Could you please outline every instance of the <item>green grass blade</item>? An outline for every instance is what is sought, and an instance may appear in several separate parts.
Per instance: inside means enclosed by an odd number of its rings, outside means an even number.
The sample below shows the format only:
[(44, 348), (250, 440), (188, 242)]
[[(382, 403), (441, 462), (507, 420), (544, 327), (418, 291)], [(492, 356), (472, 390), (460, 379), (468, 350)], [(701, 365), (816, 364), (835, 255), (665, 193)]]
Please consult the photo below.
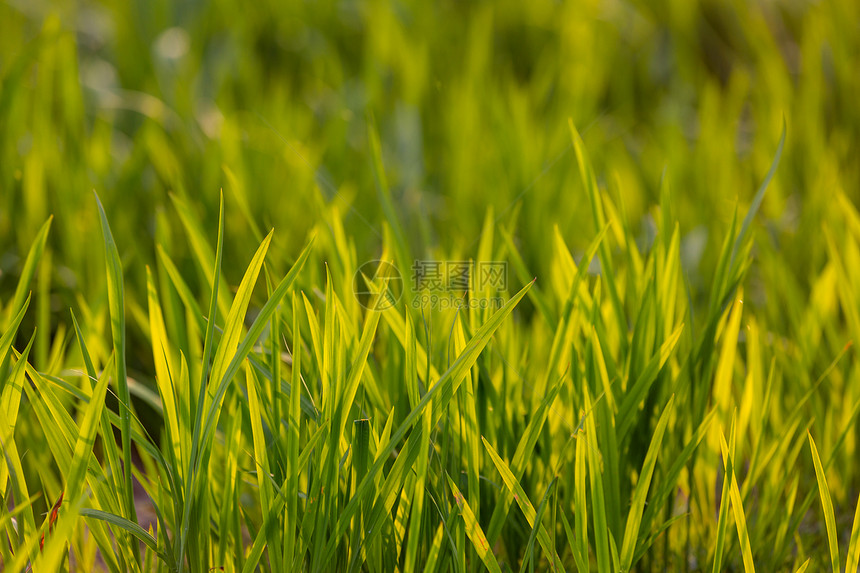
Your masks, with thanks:
[(377, 452), (377, 460), (370, 469), (367, 476), (357, 487), (352, 500), (346, 505), (338, 519), (332, 539), (327, 545), (321, 566), (328, 566), (335, 549), (335, 540), (341, 536), (359, 508), (361, 501), (370, 489), (373, 480), (387, 460), (388, 456), (406, 435), (421, 415), (425, 407), (433, 400), (439, 400), (433, 404), (434, 418), (436, 413), (444, 411), (454, 394), (455, 386), (474, 364), (494, 333), (528, 291), (533, 282), (528, 284), (514, 296), (485, 323), (472, 338), (466, 348), (442, 376), (424, 396), (417, 407), (412, 409), (384, 447)]
[[(547, 507), (547, 503), (553, 490), (557, 483), (557, 478), (553, 478), (539, 505), (535, 518), (535, 523), (532, 528), (527, 544), (525, 554), (520, 567), (520, 573), (525, 573), (527, 566), (530, 566), (529, 571), (534, 571), (536, 560), (534, 556), (534, 546), (538, 532), (543, 529), (542, 520)], [(555, 570), (555, 565), (552, 569)]]
[(807, 434), (815, 471), (822, 508), (825, 520), (830, 558), (833, 572), (840, 573), (840, 563), (836, 522), (831, 496), (827, 484), (824, 467), (822, 465), (816, 445), (809, 431)]
[(501, 569), (492, 551), (486, 538), (469, 505), (451, 477), (447, 476), (449, 485), (452, 491), (454, 498), (464, 522), (466, 533), (474, 546), (478, 555), (489, 571), (496, 573), (501, 573)]
[(658, 422), (647, 453), (632, 497), (624, 534), (620, 556), (620, 571), (629, 572), (634, 564), (633, 559), (639, 536), (639, 530), (649, 488), (662, 443), (663, 436), (673, 411), (674, 399), (674, 394), (666, 406)]
[(860, 496), (856, 504), (851, 534), (848, 549), (848, 553), (846, 565), (846, 571), (857, 571), (860, 567)]
[(3, 309), (2, 321), (0, 321), (0, 328), (6, 331), (9, 327), (9, 321), (20, 311), (28, 297), (30, 286), (45, 247), (53, 218), (52, 215), (41, 227), (29, 250), (11, 301), (7, 307)]
[(110, 361), (96, 384), (91, 396), (89, 403), (86, 408), (83, 420), (79, 425), (77, 441), (75, 445), (71, 466), (67, 475), (66, 484), (66, 498), (71, 504), (76, 504), (81, 492), (87, 467), (89, 463), (95, 441), (98, 428), (98, 423), (102, 417), (105, 406), (105, 397), (109, 380)]
[(199, 461), (201, 454), (201, 432), (210, 364), (209, 360), (214, 346), (214, 338), (223, 252), (224, 214), (223, 194), (220, 199), (217, 244), (211, 289), (210, 301), (205, 333), (203, 357), (200, 380), (196, 388), (190, 388), (190, 412), (194, 414), (189, 467), (185, 473), (184, 501), (179, 536), (179, 541), (176, 545), (176, 562), (183, 565), (185, 558), (185, 551), (188, 540), (192, 508), (195, 500)]
[[(103, 238), (104, 253), (107, 270), (108, 293), (110, 305), (111, 328), (116, 359), (116, 380), (120, 405), (124, 485), (122, 493), (124, 517), (133, 522), (137, 522), (136, 509), (134, 501), (131, 441), (131, 403), (126, 372), (126, 354), (125, 309), (122, 266), (117, 248), (105, 212), (97, 194), (96, 196)], [(136, 563), (140, 563), (139, 551), (136, 544), (133, 544), (133, 551)]]
[[(555, 554), (552, 548), (552, 540), (546, 529), (541, 523), (533, 506), (518, 480), (513, 473), (486, 439), (482, 438), (484, 446), (512, 497), (518, 504), (529, 525), (537, 531), (537, 539), (553, 565), (558, 571), (563, 569), (560, 559)], [(582, 560), (582, 557), (574, 546), (572, 546), (578, 562)]]
[[(732, 471), (730, 477), (727, 469), (727, 480), (730, 486), (730, 493), (732, 508), (738, 533), (743, 562), (746, 573), (754, 573), (755, 569), (749, 535), (741, 497), (734, 471)], [(721, 450), (726, 463), (727, 468), (732, 464), (734, 455), (730, 454), (729, 448), (725, 441), (725, 436), (721, 433), (720, 437), (721, 441)]]

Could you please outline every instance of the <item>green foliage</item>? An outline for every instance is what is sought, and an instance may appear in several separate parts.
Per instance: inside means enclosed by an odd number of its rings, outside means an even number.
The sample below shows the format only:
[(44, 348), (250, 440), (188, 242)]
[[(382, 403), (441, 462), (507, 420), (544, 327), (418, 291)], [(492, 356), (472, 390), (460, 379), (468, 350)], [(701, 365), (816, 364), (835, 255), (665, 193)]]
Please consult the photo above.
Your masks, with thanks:
[[(0, 569), (7, 571), (475, 571), (856, 570), (860, 561), (858, 434), (860, 368), (852, 342), (860, 339), (859, 114), (851, 96), (860, 90), (860, 4), (846, 0), (779, 6), (764, 2), (443, 2), (173, 3), (105, 0), (96, 4), (0, 2)], [(414, 279), (421, 262), (505, 263), (505, 284), (484, 285), (476, 271), (432, 305)]]

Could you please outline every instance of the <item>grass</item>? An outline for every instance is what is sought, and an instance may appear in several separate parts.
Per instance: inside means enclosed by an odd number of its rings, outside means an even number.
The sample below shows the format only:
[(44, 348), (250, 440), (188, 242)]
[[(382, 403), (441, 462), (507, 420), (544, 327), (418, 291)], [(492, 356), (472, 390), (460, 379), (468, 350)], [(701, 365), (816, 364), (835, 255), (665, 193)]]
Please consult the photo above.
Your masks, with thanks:
[[(858, 7), (846, 0), (781, 5), (704, 1), (677, 3), (437, 3), (331, 2), (240, 5), (224, 0), (186, 6), (106, 0), (98, 3), (0, 3), (0, 565), (4, 571), (664, 571), (855, 571), (860, 563), (860, 475), (858, 469), (860, 238), (857, 89)], [(470, 272), (443, 276), (447, 290), (419, 284), (416, 274), (466, 265)]]

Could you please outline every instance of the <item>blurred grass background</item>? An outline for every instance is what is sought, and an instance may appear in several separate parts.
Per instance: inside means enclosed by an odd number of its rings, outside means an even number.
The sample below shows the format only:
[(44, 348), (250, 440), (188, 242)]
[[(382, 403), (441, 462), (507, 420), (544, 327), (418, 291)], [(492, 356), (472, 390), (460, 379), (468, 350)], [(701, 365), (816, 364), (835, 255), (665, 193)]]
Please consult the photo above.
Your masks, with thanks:
[[(84, 248), (98, 233), (90, 192), (97, 188), (127, 245), (123, 257), (151, 263), (157, 236), (171, 242), (169, 193), (182, 197), (209, 225), (216, 220), (218, 190), (244, 196), (253, 221), (278, 230), (277, 239), (294, 251), (328, 207), (338, 209), (362, 259), (379, 251), (382, 217), (373, 182), (365, 128), (368, 113), (376, 118), (397, 210), (415, 254), (464, 250), (477, 238), (488, 207), (503, 223), (519, 212), (518, 233), (530, 267), (546, 273), (550, 225), (557, 223), (573, 244), (583, 244), (595, 232), (577, 174), (565, 121), (571, 116), (592, 152), (596, 171), (646, 242), (653, 229), (646, 209), (657, 201), (661, 176), (669, 177), (693, 284), (708, 284), (695, 270), (708, 269), (738, 201), (743, 210), (770, 162), (784, 115), (790, 130), (784, 164), (764, 201), (765, 242), (785, 254), (801, 291), (822, 265), (821, 221), (833, 189), (844, 189), (855, 201), (860, 174), (856, 154), (860, 125), (857, 109), (860, 7), (852, 2), (437, 2), (260, 2), (251, 6), (230, 2), (155, 2), (75, 3), (4, 2), (0, 7), (0, 62), (3, 83), (0, 116), (2, 269), (8, 276), (48, 215), (63, 210), (50, 239), (52, 251), (63, 264), (54, 280), (69, 293), (98, 289), (100, 281)], [(226, 223), (235, 248), (227, 254), (227, 269), (244, 260), (257, 241), (245, 218), (234, 210)], [(142, 264), (128, 267), (142, 285)], [(182, 244), (170, 251), (181, 261)]]
[[(237, 284), (262, 236), (274, 226), (273, 265), (283, 273), (311, 235), (318, 235), (317, 256), (299, 281), (308, 290), (323, 288), (327, 260), (337, 285), (350, 285), (356, 265), (380, 255), (388, 217), (376, 189), (367, 130), (375, 122), (400, 227), (412, 257), (456, 260), (474, 256), (486, 217), (512, 231), (527, 268), (547, 283), (555, 272), (553, 224), (577, 253), (597, 234), (570, 140), (568, 117), (583, 135), (600, 184), (622, 212), (642, 250), (649, 248), (663, 220), (677, 221), (693, 319), (706, 309), (720, 248), (736, 210), (745, 213), (773, 158), (784, 119), (788, 132), (785, 151), (756, 221), (754, 259), (744, 292), (747, 312), (755, 314), (767, 341), (778, 347), (785, 388), (807, 387), (860, 332), (853, 301), (860, 295), (857, 204), (860, 199), (860, 114), (853, 94), (860, 93), (860, 5), (850, 0), (769, 2), (713, 1), (355, 2), (34, 2), (21, 0), (0, 2), (0, 299), (10, 300), (27, 251), (45, 220), (54, 215), (48, 246), (34, 286), (35, 298), (15, 346), (22, 348), (33, 326), (39, 326), (31, 360), (37, 369), (47, 368), (68, 342), (68, 308), (80, 309), (89, 329), (109, 341), (108, 302), (103, 260), (92, 253), (101, 240), (93, 188), (105, 206), (125, 269), (130, 373), (146, 381), (154, 370), (146, 323), (146, 265), (161, 268), (156, 245), (164, 247), (197, 293), (212, 279), (198, 261), (215, 258), (182, 231), (189, 224), (211, 241), (217, 231), (219, 190), (228, 204), (223, 272), (229, 284)], [(835, 402), (858, 372), (854, 358), (839, 365), (830, 398), (814, 398), (809, 409), (828, 425), (819, 447), (830, 451), (857, 392), (845, 389), (846, 404)], [(856, 432), (850, 432), (831, 485), (838, 500), (857, 498)], [(671, 203), (657, 210), (664, 178), (671, 190)], [(182, 318), (167, 314), (172, 333), (183, 333)], [(797, 401), (788, 389), (785, 408)]]

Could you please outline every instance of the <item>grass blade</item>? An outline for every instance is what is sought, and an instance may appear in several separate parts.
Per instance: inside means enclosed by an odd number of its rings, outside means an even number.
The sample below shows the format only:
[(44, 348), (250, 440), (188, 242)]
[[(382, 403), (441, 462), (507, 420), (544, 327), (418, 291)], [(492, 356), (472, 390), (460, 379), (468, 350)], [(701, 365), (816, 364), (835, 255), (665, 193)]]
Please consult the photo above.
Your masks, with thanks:
[[(137, 521), (134, 499), (131, 442), (131, 403), (126, 372), (126, 354), (125, 309), (122, 267), (117, 248), (105, 212), (97, 194), (95, 194), (100, 218), (107, 273), (108, 294), (110, 305), (111, 328), (115, 353), (116, 379), (120, 408), (124, 485), (121, 495), (124, 501), (123, 508), (125, 517), (132, 522)], [(140, 556), (136, 544), (132, 544), (135, 561), (140, 564)]]
[(833, 572), (840, 573), (840, 562), (838, 544), (838, 537), (836, 525), (835, 515), (829, 489), (826, 480), (825, 471), (823, 467), (814, 441), (809, 431), (807, 435), (814, 465), (822, 508), (825, 520), (830, 558)]

